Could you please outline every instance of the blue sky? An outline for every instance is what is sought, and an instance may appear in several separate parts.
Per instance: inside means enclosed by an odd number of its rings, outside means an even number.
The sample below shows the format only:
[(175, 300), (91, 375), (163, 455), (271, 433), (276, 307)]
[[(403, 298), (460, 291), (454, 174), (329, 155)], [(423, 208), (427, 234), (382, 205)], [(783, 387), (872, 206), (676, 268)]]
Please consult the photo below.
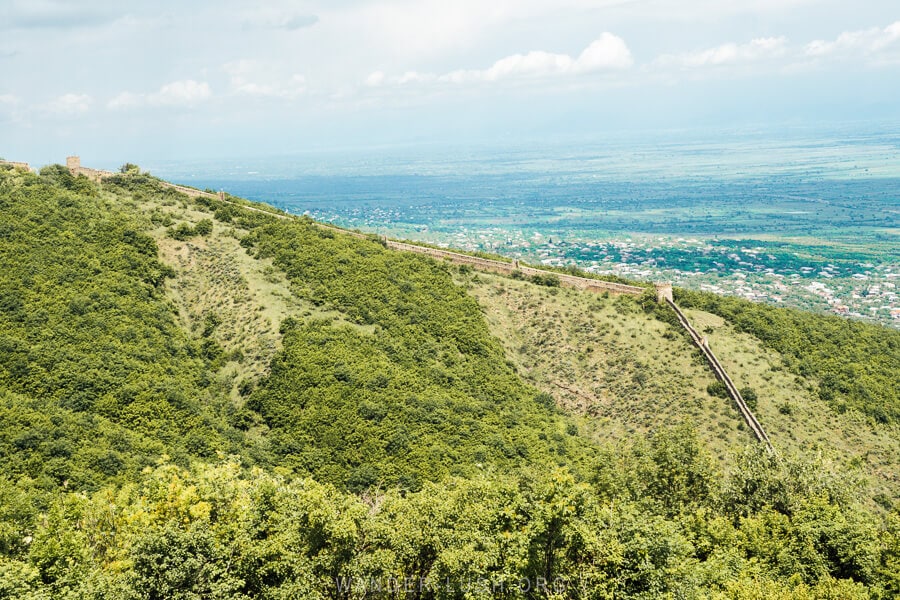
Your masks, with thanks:
[(129, 161), (273, 155), (321, 149), (375, 147), (397, 144), (537, 143), (570, 139), (602, 140), (604, 136), (625, 131), (690, 130), (872, 121), (897, 122), (900, 116), (900, 7), (895, 0), (485, 0), (399, 0), (132, 2), (117, 0), (0, 0), (0, 156), (45, 164), (77, 152), (89, 163), (111, 165)]

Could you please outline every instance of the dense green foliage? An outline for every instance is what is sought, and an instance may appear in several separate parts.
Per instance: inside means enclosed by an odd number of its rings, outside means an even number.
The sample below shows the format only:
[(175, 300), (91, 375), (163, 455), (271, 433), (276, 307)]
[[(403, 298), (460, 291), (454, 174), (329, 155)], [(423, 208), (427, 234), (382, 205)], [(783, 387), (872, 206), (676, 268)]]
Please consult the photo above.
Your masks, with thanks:
[[(579, 428), (555, 408), (553, 397), (525, 386), (490, 333), (477, 303), (453, 282), (447, 266), (422, 256), (387, 251), (379, 241), (342, 236), (305, 220), (278, 220), (239, 201), (190, 200), (134, 169), (99, 186), (60, 167), (48, 167), (38, 176), (0, 168), (0, 599), (99, 598), (638, 598), (891, 598), (900, 594), (900, 514), (873, 509), (863, 484), (823, 463), (781, 458), (751, 447), (722, 473), (688, 428), (664, 431), (621, 448), (602, 449), (579, 436)], [(174, 272), (160, 261), (155, 236), (188, 206), (216, 216), (219, 226), (204, 218), (190, 228), (192, 235), (210, 236), (225, 223), (255, 257), (272, 260), (286, 275), (296, 300), (316, 309), (282, 320), (282, 347), (262, 381), (242, 382), (236, 402), (216, 383), (224, 354), (211, 335), (222, 322), (208, 313), (192, 334), (180, 325), (163, 284)], [(870, 407), (850, 392), (880, 394), (896, 338), (865, 329), (876, 359), (870, 365), (848, 349), (868, 378), (840, 399)], [(825, 332), (818, 342), (835, 344), (837, 325), (812, 316)], [(826, 387), (828, 362), (821, 356), (809, 366)], [(640, 304), (670, 320), (649, 290)], [(749, 331), (757, 316), (736, 312), (733, 321)], [(850, 371), (836, 371), (837, 381), (851, 385)], [(790, 313), (779, 327), (807, 318)]]
[(327, 308), (340, 310), (354, 326), (312, 321), (291, 324), (284, 338), (284, 351), (275, 361), (270, 378), (262, 383), (248, 404), (260, 412), (273, 430), (272, 446), (289, 464), (320, 479), (361, 489), (377, 483), (417, 489), (424, 480), (437, 480), (449, 474), (472, 475), (479, 471), (479, 464), (509, 467), (523, 462), (561, 464), (582, 459), (582, 442), (568, 434), (565, 423), (550, 406), (537, 400), (535, 391), (523, 385), (509, 366), (498, 343), (490, 335), (476, 302), (453, 284), (447, 267), (424, 256), (388, 251), (378, 242), (337, 235), (307, 222), (276, 222), (256, 229), (241, 242), (263, 258), (272, 257), (293, 284), (297, 294)]
[(549, 287), (560, 287), (560, 280), (558, 276), (551, 274), (535, 274), (537, 275), (532, 275), (529, 279), (532, 283)]
[(821, 466), (774, 459), (759, 449), (741, 456), (733, 475), (722, 478), (689, 431), (680, 430), (610, 454), (598, 466), (592, 482), (582, 482), (561, 468), (523, 479), (493, 475), (424, 484), (421, 492), (353, 496), (309, 479), (289, 480), (258, 470), (243, 472), (235, 460), (188, 471), (164, 464), (148, 472), (134, 485), (60, 497), (37, 521), (30, 521), (27, 503), (8, 483), (0, 480), (6, 527), (0, 540), (8, 544), (0, 558), (0, 596), (27, 599), (65, 597), (173, 599), (202, 598), (605, 598), (838, 599), (889, 598), (900, 591), (898, 541), (900, 522), (894, 514), (883, 524), (855, 502), (854, 487)]
[(852, 320), (755, 303), (736, 298), (678, 289), (675, 300), (682, 306), (704, 310), (723, 317), (740, 331), (749, 333), (784, 356), (787, 368), (799, 375), (818, 381), (819, 396), (838, 410), (855, 409), (861, 411), (882, 423), (900, 423), (900, 331)]
[(0, 442), (6, 472), (56, 484), (66, 481), (91, 487), (107, 477), (143, 466), (163, 449), (176, 457), (209, 456), (216, 450), (238, 449), (224, 438), (220, 419), (200, 402), (207, 394), (210, 367), (201, 342), (190, 338), (178, 326), (160, 287), (172, 270), (158, 261), (155, 241), (143, 233), (144, 224), (115, 204), (99, 199), (97, 190), (84, 178), (73, 179), (64, 168), (46, 168), (41, 177), (0, 170), (0, 395), (4, 427)]

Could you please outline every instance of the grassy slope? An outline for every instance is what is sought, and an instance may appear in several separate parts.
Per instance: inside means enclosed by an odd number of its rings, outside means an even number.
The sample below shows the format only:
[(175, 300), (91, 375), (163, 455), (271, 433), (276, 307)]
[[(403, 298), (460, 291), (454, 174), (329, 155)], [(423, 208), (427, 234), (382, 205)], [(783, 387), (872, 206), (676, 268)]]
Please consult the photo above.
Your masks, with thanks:
[[(234, 208), (223, 222), (221, 205), (206, 205), (128, 185), (124, 191), (111, 184), (122, 203), (156, 225), (147, 231), (155, 238), (162, 260), (175, 271), (164, 287), (185, 329), (200, 338), (206, 330), (224, 348), (227, 361), (214, 376), (222, 388), (230, 389), (235, 422), (281, 466), (325, 480), (358, 487), (375, 483), (418, 487), (422, 481), (485, 468), (511, 469), (517, 464), (579, 461), (585, 444), (576, 440), (566, 420), (535, 399), (536, 391), (523, 385), (509, 368), (470, 298), (454, 285), (447, 269), (424, 257), (387, 251), (379, 243), (326, 233), (307, 223), (243, 222)], [(216, 215), (211, 235), (172, 240), (167, 231), (184, 224), (191, 227)]]
[(265, 259), (250, 256), (239, 242), (250, 231), (239, 222), (225, 222), (213, 219), (213, 234), (181, 241), (169, 236), (166, 231), (183, 223), (194, 228), (201, 220), (214, 218), (214, 210), (181, 197), (137, 193), (127, 195), (130, 207), (155, 223), (147, 232), (158, 243), (161, 261), (173, 268), (174, 276), (165, 282), (166, 294), (176, 308), (182, 327), (196, 335), (206, 327), (210, 316), (214, 316), (216, 323), (212, 335), (231, 358), (219, 373), (223, 382), (231, 386), (233, 401), (242, 404), (238, 390), (243, 382), (255, 384), (268, 373), (274, 356), (282, 347), (280, 327), (285, 318), (328, 319), (350, 324), (338, 311), (324, 309), (296, 295), (282, 270), (274, 266), (271, 258)]
[[(729, 456), (751, 440), (730, 401), (710, 396), (705, 390), (713, 376), (684, 336), (674, 335), (670, 327), (641, 311), (632, 300), (608, 298), (572, 289), (551, 289), (495, 275), (480, 274), (461, 277), (485, 310), (491, 330), (503, 343), (507, 354), (528, 382), (552, 394), (562, 406), (585, 416), (583, 427), (599, 440), (620, 440), (632, 434), (645, 434), (676, 423), (690, 422), (724, 465), (730, 462)], [(854, 410), (839, 415), (816, 396), (816, 383), (785, 371), (781, 356), (750, 335), (738, 332), (718, 316), (690, 309), (686, 312), (698, 330), (705, 332), (714, 350), (738, 387), (750, 386), (759, 393), (757, 414), (777, 448), (785, 452), (819, 452), (846, 466), (859, 467), (874, 476), (875, 492), (896, 498), (900, 492), (900, 434), (895, 426), (879, 425)]]
[[(578, 416), (581, 432), (600, 441), (622, 440), (684, 421), (693, 423), (722, 463), (750, 440), (730, 402), (707, 395), (706, 386), (714, 380), (687, 341), (625, 299), (616, 300), (573, 290), (555, 290), (489, 274), (456, 276), (482, 304), (490, 328), (526, 381), (553, 395), (561, 405)], [(164, 287), (183, 328), (199, 339), (212, 314), (217, 319), (211, 335), (225, 349), (227, 360), (215, 375), (216, 383), (206, 394), (226, 393), (236, 411), (240, 410), (251, 387), (268, 373), (271, 360), (281, 346), (280, 322), (290, 315), (304, 322), (325, 318), (369, 336), (376, 329), (301, 295), (270, 258), (251, 257), (237, 241), (249, 232), (238, 223), (215, 222), (213, 235), (179, 242), (166, 236), (166, 225), (184, 223), (194, 225), (214, 212), (176, 195), (131, 193), (108, 185), (100, 200), (101, 205), (143, 217), (147, 232), (156, 240), (162, 261), (174, 268), (175, 274)], [(718, 316), (690, 309), (688, 314), (709, 337), (714, 348), (739, 386), (750, 385), (760, 394), (758, 415), (778, 447), (787, 451), (821, 451), (843, 464), (862, 467), (875, 475), (879, 492), (897, 497), (900, 448), (895, 428), (878, 425), (852, 411), (840, 416), (815, 397), (816, 382), (794, 376), (782, 368), (782, 358), (748, 334), (738, 332)], [(254, 444), (267, 449), (267, 426), (254, 414), (241, 416)], [(45, 465), (45, 471), (61, 481), (66, 472), (56, 463)], [(101, 475), (108, 468), (100, 455), (88, 457)], [(160, 450), (156, 442), (134, 440), (151, 454)], [(31, 463), (40, 466), (42, 454), (36, 454)], [(8, 443), (28, 444), (25, 438)]]
[(876, 424), (871, 417), (853, 410), (840, 414), (819, 398), (816, 380), (797, 376), (785, 369), (782, 355), (765, 347), (761, 341), (749, 334), (740, 332), (719, 316), (697, 310), (687, 309), (688, 317), (707, 335), (721, 362), (735, 381), (752, 387), (759, 393), (759, 403), (756, 413), (776, 445), (785, 449), (824, 453), (849, 466), (858, 466), (874, 476), (875, 493), (884, 493), (896, 497), (900, 491), (900, 428), (895, 424)]
[[(708, 395), (705, 387), (715, 379), (687, 340), (625, 298), (618, 300), (569, 289), (552, 289), (495, 275), (480, 273), (456, 278), (483, 306), (489, 326), (524, 379), (552, 396), (578, 419), (581, 431), (599, 442), (623, 440), (683, 422), (692, 423), (723, 465), (751, 439), (730, 401)], [(307, 319), (329, 318), (371, 333), (371, 327), (348, 321), (342, 313), (321, 307), (292, 293), (289, 281), (270, 259), (251, 258), (236, 240), (248, 231), (217, 222), (213, 238), (180, 242), (166, 238), (164, 226), (153, 230), (165, 261), (176, 268), (177, 277), (167, 285), (190, 329), (202, 328), (203, 318), (210, 310), (224, 318), (214, 334), (227, 350), (242, 349), (245, 361), (230, 362), (222, 374), (234, 388), (233, 396), (240, 403), (236, 388), (241, 381), (255, 379), (267, 372), (273, 348), (280, 348), (279, 322), (288, 314)], [(877, 426), (854, 411), (839, 416), (815, 397), (815, 383), (784, 371), (780, 354), (767, 349), (751, 335), (736, 331), (720, 317), (702, 311), (687, 310), (696, 327), (707, 334), (715, 351), (739, 387), (751, 386), (760, 396), (757, 414), (777, 446), (784, 451), (820, 451), (846, 466), (860, 467), (875, 476), (876, 491), (896, 498), (900, 489), (900, 436), (893, 426)], [(163, 205), (153, 199), (140, 205), (143, 212), (168, 211), (179, 222), (195, 223), (211, 215), (195, 206)]]
[(485, 309), (489, 324), (526, 380), (553, 395), (563, 407), (587, 417), (583, 422), (597, 440), (620, 440), (632, 435), (641, 435), (685, 421), (692, 422), (714, 448), (735, 447), (750, 442), (750, 435), (739, 429), (740, 417), (728, 400), (710, 397), (705, 388), (715, 380), (683, 336), (673, 334), (669, 326), (644, 313), (630, 297), (607, 297), (567, 288), (548, 288), (499, 276), (480, 273), (469, 278), (470, 291)]

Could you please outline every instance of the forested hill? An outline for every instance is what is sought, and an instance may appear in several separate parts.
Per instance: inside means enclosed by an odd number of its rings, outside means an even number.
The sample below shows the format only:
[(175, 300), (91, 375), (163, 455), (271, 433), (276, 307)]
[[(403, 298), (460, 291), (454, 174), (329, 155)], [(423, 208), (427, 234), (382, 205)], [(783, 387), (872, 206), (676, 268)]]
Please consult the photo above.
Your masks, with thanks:
[[(280, 219), (240, 199), (191, 199), (134, 170), (96, 184), (54, 165), (35, 175), (0, 165), (0, 598), (517, 598), (554, 597), (887, 598), (900, 593), (900, 518), (889, 497), (874, 502), (865, 475), (801, 453), (768, 454), (742, 433), (725, 469), (695, 431), (704, 423), (684, 422), (605, 444), (603, 422), (560, 407), (553, 395), (527, 381), (518, 360), (485, 315), (491, 304), (476, 297), (477, 276), (422, 256), (393, 252), (380, 243), (322, 229), (306, 219)], [(644, 312), (637, 300), (598, 298), (621, 315)], [(875, 365), (872, 381), (882, 382), (886, 366)], [(843, 393), (840, 376), (823, 387)], [(526, 295), (540, 286), (516, 281)], [(623, 382), (639, 391), (648, 380)]]

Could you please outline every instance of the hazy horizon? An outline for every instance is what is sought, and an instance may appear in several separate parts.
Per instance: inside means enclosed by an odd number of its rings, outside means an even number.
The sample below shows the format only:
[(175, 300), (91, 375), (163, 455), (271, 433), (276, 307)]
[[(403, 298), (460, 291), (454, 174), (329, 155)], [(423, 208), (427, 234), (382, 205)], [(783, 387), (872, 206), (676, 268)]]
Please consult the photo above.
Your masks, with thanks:
[(456, 2), (386, 0), (263, 2), (248, 8), (238, 2), (164, 2), (148, 5), (97, 0), (79, 2), (6, 0), (0, 4), (0, 156), (45, 165), (77, 152), (90, 164), (232, 157), (262, 157), (352, 149), (406, 146), (446, 147), (492, 144), (562, 143), (660, 131), (705, 132), (740, 129), (825, 128), (856, 124), (897, 129), (900, 58), (900, 12), (887, 0), (849, 4), (831, 0), (733, 1), (600, 0)]

